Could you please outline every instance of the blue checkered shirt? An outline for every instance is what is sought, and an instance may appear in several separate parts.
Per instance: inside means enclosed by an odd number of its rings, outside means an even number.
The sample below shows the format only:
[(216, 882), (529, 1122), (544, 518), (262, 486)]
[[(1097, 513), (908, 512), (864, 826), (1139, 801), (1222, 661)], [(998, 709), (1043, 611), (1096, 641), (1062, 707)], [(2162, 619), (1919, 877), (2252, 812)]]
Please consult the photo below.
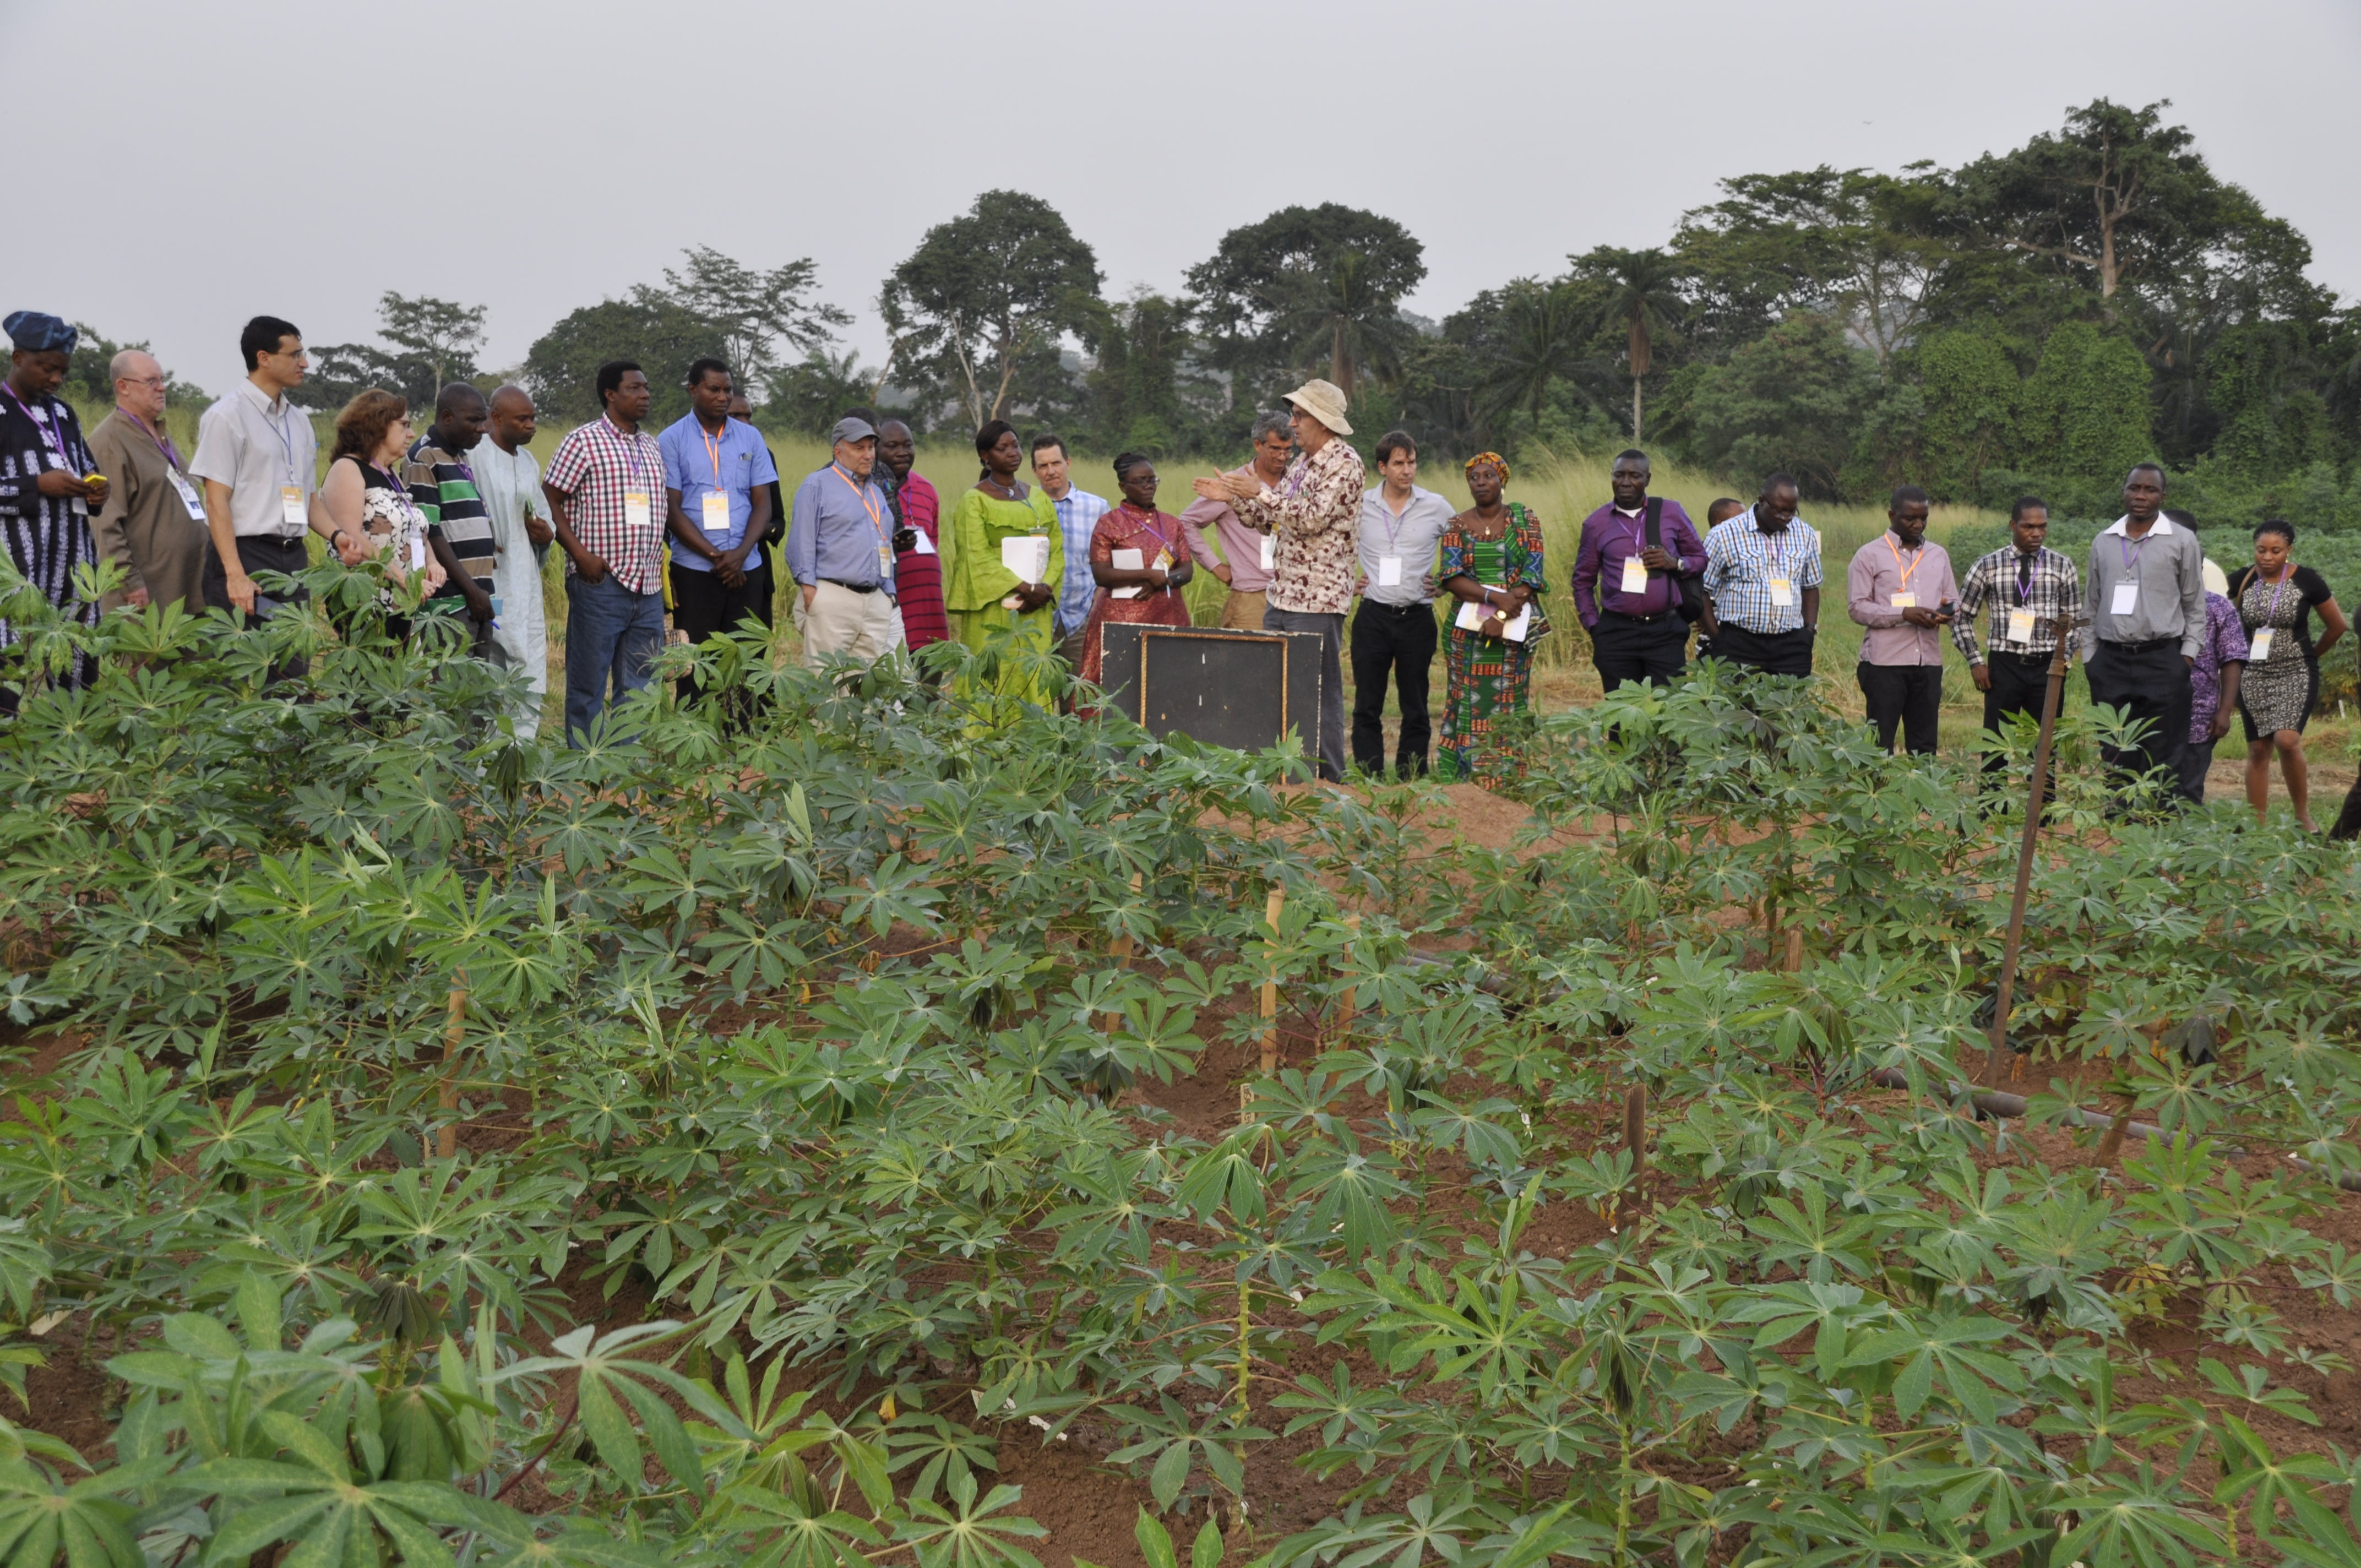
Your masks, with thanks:
[[(1707, 562), (1701, 583), (1712, 598), (1717, 619), (1759, 635), (1771, 635), (1802, 629), (1802, 590), (1822, 586), (1821, 544), (1817, 532), (1797, 516), (1782, 534), (1769, 535), (1758, 529), (1752, 508), (1710, 529), (1706, 540)], [(1768, 579), (1775, 576), (1787, 577), (1794, 590), (1788, 606), (1774, 606)]]
[(1106, 500), (1071, 487), (1064, 497), (1053, 501), (1063, 542), (1065, 570), (1054, 619), (1056, 633), (1061, 638), (1082, 628), (1087, 620), (1098, 588), (1090, 562), (1090, 545), (1097, 522), (1112, 509)]

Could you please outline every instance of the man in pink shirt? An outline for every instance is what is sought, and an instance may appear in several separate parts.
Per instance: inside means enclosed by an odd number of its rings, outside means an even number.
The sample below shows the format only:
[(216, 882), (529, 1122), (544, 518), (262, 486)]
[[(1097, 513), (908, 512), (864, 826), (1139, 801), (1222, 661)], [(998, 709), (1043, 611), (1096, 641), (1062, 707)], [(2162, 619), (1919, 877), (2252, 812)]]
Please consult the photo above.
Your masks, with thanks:
[[(1226, 500), (1198, 498), (1180, 515), (1198, 563), (1229, 587), (1220, 624), (1227, 629), (1260, 630), (1272, 565), (1272, 536), (1245, 521)], [(1293, 447), (1290, 412), (1273, 410), (1257, 417), (1252, 428), (1253, 456), (1248, 465), (1232, 472), (1241, 477), (1254, 477), (1265, 485), (1276, 485), (1285, 474)], [(1218, 535), (1219, 556), (1206, 541), (1209, 534)]]
[(1858, 550), (1848, 570), (1848, 608), (1851, 620), (1866, 628), (1857, 673), (1871, 721), (1876, 725), (1881, 747), (1890, 751), (1899, 727), (1911, 754), (1934, 754), (1938, 745), (1944, 630), (1951, 620), (1958, 591), (1947, 551), (1925, 540), (1930, 505), (1925, 490), (1905, 485), (1894, 491), (1889, 507), (1889, 532)]

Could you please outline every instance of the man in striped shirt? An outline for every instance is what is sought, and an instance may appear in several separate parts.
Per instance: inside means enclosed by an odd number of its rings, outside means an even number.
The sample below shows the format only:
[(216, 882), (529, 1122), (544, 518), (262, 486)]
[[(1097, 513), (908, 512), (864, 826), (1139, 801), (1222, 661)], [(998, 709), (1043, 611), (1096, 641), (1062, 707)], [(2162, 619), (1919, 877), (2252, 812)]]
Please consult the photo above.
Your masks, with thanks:
[(489, 423), (489, 403), (479, 389), (463, 381), (444, 388), (437, 399), (435, 422), (411, 447), (403, 476), (413, 501), (429, 524), (431, 544), (447, 576), (437, 597), (464, 600), (473, 655), (490, 658), (495, 606), (492, 598), (498, 558), (491, 520), (466, 456), (482, 441)]
[(1699, 658), (1712, 656), (1759, 673), (1808, 678), (1811, 674), (1823, 574), (1818, 533), (1796, 515), (1800, 491), (1793, 476), (1775, 472), (1765, 480), (1755, 505), (1712, 528), (1706, 538), (1707, 565), (1701, 580), (1709, 602), (1702, 622), (1711, 647), (1699, 648)]

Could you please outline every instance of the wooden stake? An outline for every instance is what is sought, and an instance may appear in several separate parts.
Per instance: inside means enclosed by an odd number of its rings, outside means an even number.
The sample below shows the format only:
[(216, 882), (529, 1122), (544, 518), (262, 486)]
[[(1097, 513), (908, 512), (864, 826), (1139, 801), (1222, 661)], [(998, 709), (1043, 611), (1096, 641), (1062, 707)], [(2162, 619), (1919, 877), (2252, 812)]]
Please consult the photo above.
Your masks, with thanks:
[[(1116, 960), (1118, 969), (1128, 970), (1136, 952), (1136, 943), (1127, 931), (1117, 935), (1111, 941), (1110, 953)], [(1105, 1027), (1109, 1035), (1117, 1032), (1122, 1025), (1121, 1014), (1110, 1013), (1105, 1015)], [(1135, 872), (1129, 879), (1129, 889), (1135, 895), (1142, 889), (1142, 874)]]
[(1645, 1168), (1647, 1092), (1643, 1084), (1635, 1084), (1627, 1090), (1624, 1099), (1624, 1148), (1631, 1156), (1630, 1185), (1619, 1199), (1615, 1224), (1619, 1233), (1636, 1217), (1640, 1207), (1640, 1181)]
[(2056, 726), (2069, 660), (2066, 631), (2061, 630), (2048, 677), (2010, 913), (1983, 1075), (1987, 1085), (1997, 1086), (2007, 1052), (2007, 1026), (2013, 1002), (2013, 990), (2021, 955), (2022, 939), (2030, 882), (2041, 824)]
[(459, 1104), (457, 1069), (464, 1044), (465, 1018), (468, 992), (464, 971), (456, 972), (448, 995), (443, 1071), (437, 1100), (445, 1118), (437, 1135), (437, 1157), (456, 1158), (456, 1112)]
[(1786, 933), (1785, 951), (1784, 968), (1787, 973), (1799, 973), (1804, 966), (1804, 932), (1801, 927), (1791, 927)]
[[(1279, 1054), (1279, 1032), (1275, 1022), (1278, 1009), (1277, 955), (1272, 952), (1270, 978), (1261, 987), (1260, 1015), (1265, 1021), (1260, 1049), (1260, 1069), (1266, 1077), (1276, 1072)], [(1271, 932), (1270, 940), (1275, 950), (1284, 899), (1283, 888), (1274, 883), (1268, 894), (1266, 922)]]
[[(1338, 1004), (1336, 1028), (1339, 1037), (1348, 1035), (1356, 1015), (1356, 988), (1348, 984), (1341, 992)], [(1348, 929), (1357, 934), (1361, 925), (1361, 916), (1356, 913), (1346, 916), (1345, 924)]]

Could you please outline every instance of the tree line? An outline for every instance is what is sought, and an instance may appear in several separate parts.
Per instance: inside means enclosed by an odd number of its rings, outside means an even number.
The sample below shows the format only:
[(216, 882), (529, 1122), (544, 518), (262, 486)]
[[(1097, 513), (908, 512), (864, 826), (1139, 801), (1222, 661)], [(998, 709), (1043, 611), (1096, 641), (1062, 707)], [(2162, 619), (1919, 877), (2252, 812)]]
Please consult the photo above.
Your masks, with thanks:
[[(656, 283), (567, 313), (533, 344), (517, 375), (555, 417), (589, 418), (591, 369), (607, 357), (637, 357), (674, 404), (688, 361), (719, 355), (756, 390), (763, 423), (816, 433), (854, 403), (890, 408), (921, 429), (961, 435), (994, 416), (1058, 428), (1084, 446), (1175, 456), (1236, 453), (1254, 412), (1309, 372), (1347, 390), (1356, 427), (1408, 427), (1433, 455), (1607, 448), (1642, 441), (1670, 457), (1734, 479), (1785, 468), (1814, 499), (1865, 499), (1907, 478), (1947, 501), (1995, 505), (2036, 488), (2070, 515), (2112, 515), (2112, 483), (2135, 460), (2158, 457), (2214, 513), (2277, 513), (2361, 527), (2361, 309), (2305, 278), (2311, 249), (2299, 231), (2212, 169), (2164, 102), (2136, 109), (2099, 99), (2020, 147), (1949, 169), (1918, 162), (1894, 173), (1828, 168), (1731, 177), (1657, 247), (1588, 249), (1554, 276), (1510, 279), (1435, 323), (1401, 306), (1427, 273), (1421, 241), (1393, 218), (1334, 203), (1290, 206), (1229, 233), (1174, 293), (1107, 298), (1094, 249), (1042, 198), (994, 190), (928, 232), (874, 297), (889, 348), (870, 366), (837, 342), (851, 315), (822, 299), (810, 259), (763, 270), (700, 246)], [(445, 378), (482, 375), (483, 309), (387, 293), (379, 345), (324, 345), (307, 397), (332, 407), (365, 384), (394, 385), (421, 399)]]

